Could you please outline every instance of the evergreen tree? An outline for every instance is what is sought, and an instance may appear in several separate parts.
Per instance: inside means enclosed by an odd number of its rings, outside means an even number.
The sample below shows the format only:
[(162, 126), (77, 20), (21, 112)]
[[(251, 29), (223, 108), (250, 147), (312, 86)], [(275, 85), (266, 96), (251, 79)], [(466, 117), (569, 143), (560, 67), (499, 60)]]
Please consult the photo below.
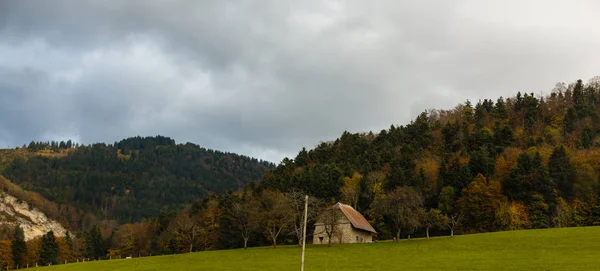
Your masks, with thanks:
[(462, 113), (463, 121), (463, 122), (468, 123), (472, 123), (473, 121), (473, 110), (472, 103), (468, 100), (467, 100), (464, 105)]
[(577, 120), (577, 114), (575, 109), (573, 108), (569, 108), (565, 117), (564, 122), (564, 129), (565, 133), (569, 133), (573, 132), (575, 128), (575, 124)]
[(297, 166), (301, 167), (307, 165), (309, 160), (308, 153), (304, 147), (301, 150), (294, 161), (295, 162)]
[(494, 130), (493, 141), (496, 146), (503, 147), (507, 147), (512, 145), (515, 139), (514, 138), (514, 133), (512, 129), (507, 123), (503, 122), (499, 122), (495, 124)]
[(475, 107), (475, 120), (477, 123), (481, 123), (486, 115), (486, 113), (487, 113), (485, 108), (481, 101), (482, 100), (479, 100)]
[(469, 184), (473, 178), (468, 164), (460, 164), (459, 159), (454, 159), (452, 163), (447, 171), (447, 175), (444, 181), (443, 186), (451, 186), (455, 188), (458, 194), (460, 194), (463, 188)]
[(592, 130), (590, 127), (586, 127), (583, 132), (581, 142), (581, 146), (585, 149), (592, 147), (594, 135)]
[(86, 245), (86, 255), (91, 258), (96, 259), (100, 259), (106, 255), (106, 250), (105, 243), (99, 228), (98, 225), (94, 225), (90, 231), (86, 232), (84, 237)]
[(169, 250), (170, 254), (177, 254), (181, 252), (179, 246), (178, 235), (174, 233), (169, 241)]
[(455, 201), (456, 201), (455, 197), (456, 195), (455, 190), (452, 186), (447, 186), (443, 188), (442, 189), (439, 196), (438, 204), (438, 208), (442, 213), (447, 215), (451, 214), (454, 210)]
[(11, 243), (13, 258), (14, 263), (17, 265), (23, 266), (23, 264), (25, 257), (27, 253), (27, 245), (25, 241), (24, 234), (24, 232), (20, 225), (17, 225), (14, 230), (13, 235), (12, 243)]
[(544, 201), (544, 197), (539, 194), (534, 194), (531, 198), (530, 203), (528, 206), (529, 220), (533, 228), (546, 228), (550, 227), (549, 206)]
[(495, 159), (489, 156), (486, 151), (476, 151), (471, 154), (471, 157), (469, 163), (469, 167), (470, 171), (474, 176), (480, 173), (487, 177), (491, 177), (493, 175), (495, 168)]
[(414, 156), (407, 152), (402, 152), (399, 156), (395, 157), (391, 162), (392, 171), (387, 182), (385, 187), (386, 191), (391, 191), (397, 187), (405, 186), (410, 185), (414, 182), (414, 178), (416, 174), (415, 169)]
[(522, 109), (523, 99), (521, 92), (519, 91), (516, 96), (515, 107), (515, 111), (520, 111)]
[(573, 185), (576, 179), (576, 171), (570, 159), (567, 155), (566, 150), (563, 145), (554, 149), (549, 159), (548, 165), (550, 176), (556, 184), (559, 191), (560, 196), (568, 199), (572, 197), (573, 193)]
[(586, 116), (587, 110), (582, 80), (578, 80), (574, 87), (572, 96), (575, 110), (577, 112), (577, 116), (578, 118), (582, 118)]
[(450, 153), (458, 151), (461, 147), (461, 143), (459, 134), (460, 128), (459, 124), (455, 123), (450, 123), (450, 122), (445, 124), (441, 131), (443, 136), (444, 142), (444, 147), (446, 151)]
[(547, 201), (551, 198), (554, 185), (550, 177), (546, 168), (542, 163), (540, 154), (537, 152), (532, 160), (526, 153), (523, 153), (519, 156), (517, 165), (513, 169), (510, 174), (510, 178), (504, 181), (503, 188), (504, 193), (512, 200), (517, 201), (529, 202), (534, 194), (540, 194), (544, 196)]
[(42, 240), (40, 250), (40, 257), (39, 255), (40, 264), (43, 266), (51, 264), (53, 265), (58, 263), (59, 248), (54, 235), (53, 231), (49, 231), (47, 234), (42, 236)]

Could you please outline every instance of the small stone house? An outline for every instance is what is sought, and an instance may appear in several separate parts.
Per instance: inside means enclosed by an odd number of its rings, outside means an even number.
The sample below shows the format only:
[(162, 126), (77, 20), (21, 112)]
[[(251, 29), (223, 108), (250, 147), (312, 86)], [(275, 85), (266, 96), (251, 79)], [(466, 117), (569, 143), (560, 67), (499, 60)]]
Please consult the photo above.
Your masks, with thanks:
[(376, 234), (376, 232), (366, 219), (357, 211), (349, 205), (343, 204), (338, 202), (338, 203), (332, 206), (322, 213), (317, 219), (313, 236), (313, 244), (329, 244), (329, 236), (331, 236), (331, 244), (350, 243), (371, 243), (373, 234)]

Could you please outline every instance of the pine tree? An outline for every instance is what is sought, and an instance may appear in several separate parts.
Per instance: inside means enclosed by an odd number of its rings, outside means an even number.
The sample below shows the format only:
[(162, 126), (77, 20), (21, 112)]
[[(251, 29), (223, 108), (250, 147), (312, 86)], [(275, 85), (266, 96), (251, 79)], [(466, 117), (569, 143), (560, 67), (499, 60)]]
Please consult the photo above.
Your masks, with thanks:
[(85, 233), (86, 252), (87, 256), (95, 259), (99, 259), (106, 255), (106, 248), (105, 243), (99, 228), (96, 224), (90, 231)]
[(583, 132), (581, 142), (581, 146), (585, 149), (592, 147), (594, 135), (592, 130), (590, 127), (586, 127)]
[(550, 219), (548, 214), (550, 209), (548, 205), (544, 201), (544, 197), (539, 194), (534, 194), (532, 197), (528, 206), (529, 219), (533, 228), (546, 228), (550, 227)]
[(494, 128), (494, 132), (493, 139), (494, 143), (496, 146), (505, 147), (511, 146), (514, 141), (514, 133), (512, 129), (507, 123), (503, 122), (498, 122)]
[(568, 156), (563, 145), (554, 149), (549, 159), (548, 165), (549, 171), (550, 176), (556, 184), (560, 194), (563, 197), (569, 199), (573, 196), (573, 185), (576, 179), (576, 171)]
[(43, 266), (51, 264), (53, 265), (58, 263), (59, 248), (54, 235), (53, 231), (49, 231), (46, 235), (42, 236), (42, 240), (39, 259), (40, 259), (40, 264)]
[(577, 120), (577, 113), (575, 109), (573, 108), (569, 108), (565, 117), (564, 122), (564, 127), (565, 133), (569, 133), (573, 132), (575, 128), (575, 124)]
[(546, 200), (550, 199), (554, 186), (547, 169), (542, 163), (540, 154), (537, 152), (532, 160), (526, 153), (523, 153), (519, 156), (517, 164), (510, 174), (510, 178), (503, 183), (503, 189), (505, 194), (508, 195), (511, 200), (529, 202), (534, 194), (540, 194), (544, 196)]
[(18, 265), (22, 266), (25, 256), (27, 252), (27, 245), (24, 238), (24, 232), (20, 225), (17, 225), (14, 230), (12, 242), (11, 244), (13, 256), (13, 260), (16, 265)]
[(486, 151), (476, 151), (472, 153), (469, 163), (469, 167), (471, 174), (476, 175), (480, 173), (487, 177), (491, 177), (494, 172), (495, 168), (495, 159), (491, 158)]
[(573, 90), (573, 96), (572, 96), (574, 104), (575, 111), (577, 112), (577, 117), (582, 118), (586, 116), (587, 110), (585, 100), (585, 95), (584, 93), (582, 80), (578, 80)]

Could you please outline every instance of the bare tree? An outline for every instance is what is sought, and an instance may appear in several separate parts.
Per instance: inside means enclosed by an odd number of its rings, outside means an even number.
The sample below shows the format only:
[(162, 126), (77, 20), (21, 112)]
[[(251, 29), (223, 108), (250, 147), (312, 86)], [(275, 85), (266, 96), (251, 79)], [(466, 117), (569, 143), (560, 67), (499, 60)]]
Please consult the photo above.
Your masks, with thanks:
[(421, 214), (420, 210), (423, 204), (423, 200), (421, 196), (417, 191), (410, 187), (406, 187), (397, 188), (385, 196), (376, 199), (373, 204), (373, 209), (374, 213), (387, 217), (392, 221), (393, 229), (396, 233), (396, 241), (400, 241), (401, 232), (402, 228), (413, 232), (420, 224)]
[[(294, 212), (293, 224), (294, 228), (294, 232), (298, 240), (298, 245), (302, 246), (303, 234), (304, 210), (305, 205), (304, 203), (306, 194), (300, 190), (293, 190), (287, 194), (290, 205)], [(322, 205), (323, 205), (322, 201), (314, 197), (309, 196), (307, 222), (308, 220), (308, 225), (312, 224), (323, 208)]]
[(450, 215), (448, 220), (447, 221), (447, 227), (450, 229), (451, 233), (451, 237), (455, 236), (454, 235), (454, 229), (460, 224), (460, 220), (464, 217), (464, 213), (460, 212), (462, 213), (454, 213)]
[(332, 238), (337, 235), (339, 236), (341, 232), (340, 231), (339, 226), (341, 221), (340, 221), (343, 215), (341, 210), (336, 205), (326, 209), (320, 216), (318, 220), (319, 224), (322, 224), (322, 228), (317, 234), (325, 233), (328, 237), (328, 246), (330, 247), (332, 243)]
[(457, 212), (456, 203), (454, 199), (456, 193), (454, 188), (450, 186), (445, 186), (441, 191), (439, 197), (438, 204), (438, 208), (441, 212), (443, 214), (447, 217), (446, 221), (446, 225), (451, 232), (451, 237), (455, 236), (454, 235), (454, 229), (460, 224), (460, 220), (464, 217), (464, 212)]
[(183, 214), (183, 213), (176, 217), (175, 221), (175, 231), (185, 238), (189, 244), (189, 252), (193, 252), (193, 246), (201, 232), (202, 228), (198, 217), (192, 217), (188, 214)]
[(293, 221), (294, 213), (287, 198), (279, 191), (275, 191), (265, 190), (261, 195), (261, 223), (267, 236), (272, 242), (274, 248), (277, 248), (277, 239), (281, 232), (288, 228)]
[(251, 232), (258, 227), (258, 221), (257, 217), (258, 213), (258, 203), (252, 199), (248, 199), (243, 202), (236, 201), (231, 204), (226, 210), (226, 218), (230, 220), (237, 229), (241, 235), (243, 239), (244, 243), (244, 249), (247, 249), (248, 240), (249, 240)]

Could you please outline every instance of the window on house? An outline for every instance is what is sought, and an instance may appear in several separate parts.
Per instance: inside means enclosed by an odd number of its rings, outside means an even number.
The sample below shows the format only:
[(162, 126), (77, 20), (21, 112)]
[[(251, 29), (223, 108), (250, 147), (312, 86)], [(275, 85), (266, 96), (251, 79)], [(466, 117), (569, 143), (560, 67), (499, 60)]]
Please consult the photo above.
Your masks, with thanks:
[(360, 237), (356, 236), (356, 242), (359, 242), (359, 238)]

